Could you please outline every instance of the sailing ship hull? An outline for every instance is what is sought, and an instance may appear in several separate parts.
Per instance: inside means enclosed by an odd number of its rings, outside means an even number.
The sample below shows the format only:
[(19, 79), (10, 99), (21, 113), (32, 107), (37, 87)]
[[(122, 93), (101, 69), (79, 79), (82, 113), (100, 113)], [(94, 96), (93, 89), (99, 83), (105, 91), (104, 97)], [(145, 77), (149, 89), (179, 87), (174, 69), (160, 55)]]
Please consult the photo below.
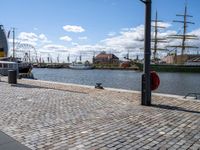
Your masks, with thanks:
[(25, 74), (30, 73), (32, 69), (32, 65), (31, 64), (27, 64), (24, 66), (20, 66), (20, 63), (19, 65), (19, 73), (21, 74)]
[[(152, 64), (151, 63), (150, 68), (152, 71), (163, 72), (181, 72), (196, 73), (200, 73), (200, 65), (181, 65), (165, 64)], [(142, 70), (143, 72), (143, 64), (141, 63), (135, 63), (141, 72)]]

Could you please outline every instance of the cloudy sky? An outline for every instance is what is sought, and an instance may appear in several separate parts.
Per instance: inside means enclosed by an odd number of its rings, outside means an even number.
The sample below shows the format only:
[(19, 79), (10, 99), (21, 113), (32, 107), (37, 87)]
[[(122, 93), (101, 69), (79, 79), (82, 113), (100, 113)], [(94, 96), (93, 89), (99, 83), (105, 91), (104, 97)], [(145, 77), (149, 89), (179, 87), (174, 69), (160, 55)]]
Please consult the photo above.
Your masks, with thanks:
[[(31, 49), (32, 57), (36, 52), (38, 57), (42, 57), (46, 61), (48, 57), (52, 57), (53, 61), (57, 61), (58, 56), (60, 61), (67, 61), (67, 56), (70, 56), (70, 61), (72, 61), (81, 54), (83, 59), (91, 59), (93, 55), (97, 54), (101, 51), (105, 51), (116, 54), (118, 57), (123, 58), (129, 50), (130, 53), (130, 57), (135, 58), (138, 54), (141, 58), (143, 54), (143, 42), (142, 42), (144, 35), (144, 4), (139, 0), (1, 0), (0, 24), (3, 24), (7, 32), (14, 26), (16, 29), (16, 48), (24, 50)], [(159, 19), (164, 21), (161, 25), (167, 27), (164, 29), (159, 31), (159, 37), (165, 37), (172, 34), (181, 33), (182, 29), (182, 24), (174, 23), (173, 20), (182, 20), (182, 18), (175, 15), (177, 14), (183, 14), (186, 2), (188, 6), (188, 14), (195, 16), (188, 20), (196, 23), (189, 26), (188, 33), (194, 34), (200, 37), (200, 14), (199, 12), (200, 0), (188, 0), (188, 2), (184, 0), (152, 0), (152, 19), (155, 18), (155, 13), (157, 9)], [(200, 46), (200, 40), (188, 41), (188, 44)], [(169, 44), (180, 44), (180, 41), (168, 40)], [(24, 44), (29, 44), (33, 47), (20, 46)], [(160, 47), (166, 46), (166, 44), (159, 44)], [(166, 55), (162, 51), (159, 55)], [(197, 52), (198, 48), (192, 51)], [(12, 43), (12, 38), (8, 40)], [(10, 49), (12, 46), (10, 43)]]

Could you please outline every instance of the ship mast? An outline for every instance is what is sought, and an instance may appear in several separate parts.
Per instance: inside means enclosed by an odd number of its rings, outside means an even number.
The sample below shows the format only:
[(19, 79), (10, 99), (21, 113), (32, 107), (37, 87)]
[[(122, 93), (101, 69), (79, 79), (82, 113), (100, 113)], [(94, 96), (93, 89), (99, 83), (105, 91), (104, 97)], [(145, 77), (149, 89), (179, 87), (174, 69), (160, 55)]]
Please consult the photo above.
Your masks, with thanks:
[(182, 57), (185, 53), (186, 48), (197, 48), (199, 47), (195, 46), (186, 45), (186, 40), (196, 40), (198, 39), (196, 35), (191, 35), (187, 34), (187, 30), (188, 24), (194, 24), (194, 22), (192, 22), (188, 21), (188, 18), (192, 18), (193, 16), (187, 14), (187, 5), (185, 5), (185, 7), (184, 14), (178, 14), (175, 16), (182, 17), (183, 17), (183, 20), (175, 20), (172, 22), (182, 23), (183, 25), (183, 31), (182, 35), (173, 35), (169, 36), (169, 38), (174, 39), (178, 39), (182, 40), (181, 45), (177, 45), (171, 46), (168, 47), (181, 48), (181, 55)]
[(13, 58), (15, 58), (15, 28), (12, 28), (13, 36)]
[(158, 14), (156, 10), (156, 15), (155, 20), (151, 20), (155, 23), (154, 24), (152, 27), (154, 27), (154, 38), (152, 40), (153, 44), (154, 42), (154, 47), (150, 49), (154, 50), (153, 51), (153, 60), (157, 60), (157, 51), (160, 50), (166, 50), (162, 48), (158, 48), (158, 43), (165, 43), (167, 42), (165, 38), (158, 38), (158, 33), (160, 28), (161, 29), (166, 28), (163, 26), (159, 26), (159, 23), (164, 21), (158, 20)]

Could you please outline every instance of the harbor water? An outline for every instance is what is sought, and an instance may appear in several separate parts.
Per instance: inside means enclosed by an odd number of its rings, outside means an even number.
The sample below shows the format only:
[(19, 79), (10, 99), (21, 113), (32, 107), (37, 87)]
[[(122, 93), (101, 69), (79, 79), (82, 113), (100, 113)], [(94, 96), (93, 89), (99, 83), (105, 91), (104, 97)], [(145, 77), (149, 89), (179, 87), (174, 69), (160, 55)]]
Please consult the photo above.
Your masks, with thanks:
[[(122, 89), (141, 91), (141, 78), (142, 72), (133, 71), (115, 70), (82, 70), (60, 69), (53, 69), (41, 68), (43, 69), (38, 68), (34, 68), (33, 71), (34, 77), (40, 80), (53, 81), (65, 83), (73, 83), (78, 84), (95, 86), (96, 83), (102, 83), (103, 87), (108, 87)], [(180, 95), (184, 96), (188, 93), (193, 92), (199, 93), (200, 91), (200, 74), (196, 73), (158, 73), (161, 81), (159, 88), (155, 91), (153, 92), (158, 93), (160, 93)]]

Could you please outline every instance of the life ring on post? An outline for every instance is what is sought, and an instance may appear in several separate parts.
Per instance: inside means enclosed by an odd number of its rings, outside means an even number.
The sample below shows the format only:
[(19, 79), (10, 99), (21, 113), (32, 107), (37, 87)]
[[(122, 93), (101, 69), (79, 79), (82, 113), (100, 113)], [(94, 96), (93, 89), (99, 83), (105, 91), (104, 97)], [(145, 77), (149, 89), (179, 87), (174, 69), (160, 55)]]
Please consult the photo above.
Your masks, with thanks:
[(157, 89), (158, 88), (160, 84), (160, 80), (158, 75), (155, 71), (151, 71), (150, 75), (151, 73), (151, 89), (152, 91)]

